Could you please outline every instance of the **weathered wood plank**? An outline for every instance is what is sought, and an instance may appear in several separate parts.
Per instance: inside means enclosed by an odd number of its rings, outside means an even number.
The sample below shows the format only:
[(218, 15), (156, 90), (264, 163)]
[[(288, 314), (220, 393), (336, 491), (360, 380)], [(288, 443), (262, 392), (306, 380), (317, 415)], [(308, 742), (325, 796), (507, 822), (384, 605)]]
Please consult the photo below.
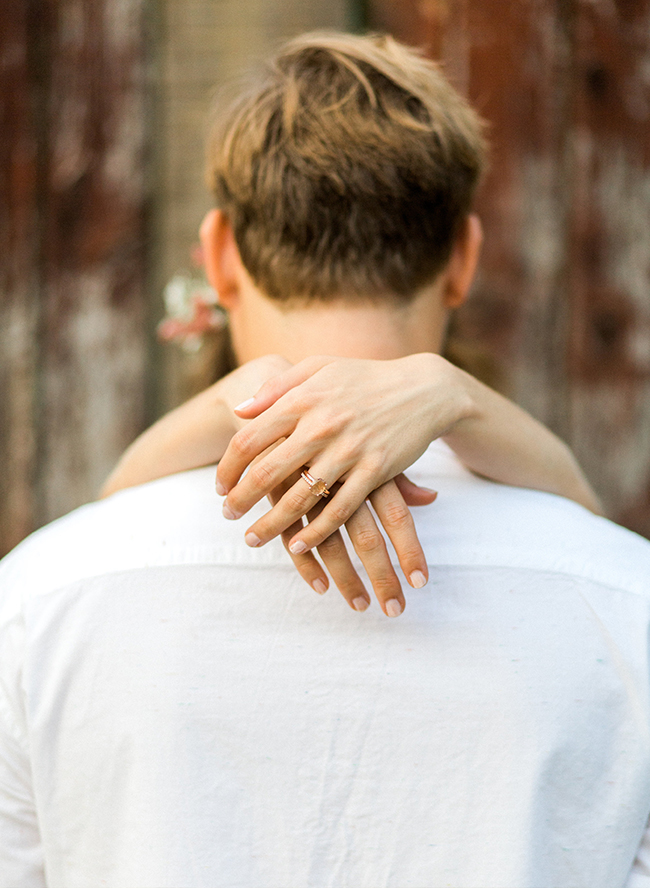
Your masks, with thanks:
[(441, 59), (451, 77), (490, 121), (494, 161), (478, 205), (487, 232), (482, 267), (472, 299), (457, 317), (456, 332), (462, 343), (473, 343), (484, 352), (501, 387), (570, 442), (614, 518), (650, 536), (650, 76), (650, 3), (646, 0), (607, 3), (584, 0), (406, 0), (398, 5), (386, 0), (370, 0), (370, 25), (390, 31)]
[(27, 0), (2, 8), (2, 59), (9, 87), (2, 93), (1, 176), (5, 213), (1, 225), (2, 348), (0, 366), (2, 393), (0, 444), (5, 488), (0, 503), (1, 549), (5, 551), (28, 531), (91, 498), (123, 448), (144, 425), (145, 363), (148, 348), (146, 300), (144, 290), (144, 219), (147, 196), (146, 165), (143, 0)]
[[(372, 25), (428, 48), (492, 123), (494, 162), (480, 201), (487, 237), (482, 271), (471, 303), (458, 317), (460, 341), (479, 345), (503, 388), (569, 439), (615, 517), (650, 536), (650, 110), (650, 0), (527, 0), (367, 0)], [(6, 551), (32, 528), (91, 497), (116, 456), (145, 422), (147, 335), (144, 232), (148, 190), (144, 150), (148, 143), (143, 14), (149, 0), (19, 0), (0, 9), (0, 408), (0, 551)], [(184, 264), (206, 201), (201, 178), (200, 130), (212, 83), (226, 78), (280, 36), (315, 25), (344, 25), (345, 0), (283, 3), (281, 14), (262, 0), (247, 3), (167, 0), (159, 12), (167, 25), (160, 63), (160, 118), (166, 126), (155, 134), (161, 178), (156, 229), (157, 290)], [(168, 372), (163, 404), (175, 401), (186, 366)]]
[(42, 519), (49, 520), (93, 496), (120, 452), (143, 425), (146, 345), (146, 306), (144, 294), (145, 124), (142, 0), (58, 0), (49, 45), (48, 139), (45, 178), (45, 212), (43, 220), (43, 321), (40, 334)]
[(587, 470), (605, 492), (614, 517), (650, 537), (650, 1), (628, 0), (614, 4), (579, 2), (577, 14), (575, 115), (573, 131), (576, 173), (572, 184), (573, 228), (571, 264), (573, 325), (569, 347), (571, 386), (572, 441)]
[[(204, 140), (208, 115), (216, 89), (264, 58), (281, 40), (302, 32), (321, 27), (346, 28), (349, 0), (284, 0), (280, 3), (263, 0), (165, 0), (160, 5), (162, 39), (158, 48), (160, 59), (160, 126), (156, 140), (160, 178), (158, 186), (156, 289), (159, 293), (173, 275), (189, 268), (191, 247), (197, 240), (198, 227), (212, 200), (205, 186), (204, 164)], [(214, 377), (215, 349), (206, 344), (198, 354), (187, 355), (169, 346), (163, 352), (159, 374), (163, 383), (160, 388), (159, 405), (161, 410), (169, 409), (195, 392), (202, 382)]]
[(28, 51), (28, 34), (34, 35), (33, 5), (27, 2), (0, 5), (0, 465), (0, 555), (7, 551), (34, 527), (36, 507), (34, 491), (36, 442), (33, 420), (33, 402), (35, 386), (38, 274), (37, 137), (35, 119), (40, 100), (32, 81)]

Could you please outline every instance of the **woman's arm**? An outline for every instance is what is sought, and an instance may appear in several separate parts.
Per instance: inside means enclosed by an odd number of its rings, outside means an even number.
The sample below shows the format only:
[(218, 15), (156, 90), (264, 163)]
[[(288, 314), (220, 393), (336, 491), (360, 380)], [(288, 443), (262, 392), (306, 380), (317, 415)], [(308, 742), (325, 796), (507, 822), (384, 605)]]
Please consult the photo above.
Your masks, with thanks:
[(602, 505), (585, 477), (570, 448), (546, 427), (521, 408), (458, 368), (454, 368), (460, 385), (468, 397), (470, 408), (466, 416), (460, 420), (442, 437), (469, 469), (487, 478), (512, 485), (537, 489), (569, 498), (597, 514), (603, 514)]
[[(233, 413), (234, 406), (257, 391), (265, 381), (292, 365), (280, 356), (268, 356), (246, 364), (165, 416), (146, 431), (129, 447), (103, 487), (102, 496), (108, 496), (120, 490), (177, 472), (214, 463), (221, 458), (233, 434), (247, 423)], [(426, 559), (419, 543), (408, 505), (424, 505), (433, 501), (435, 493), (419, 488), (400, 475), (369, 494), (375, 512), (392, 542), (403, 570), (410, 584), (417, 587), (424, 585), (428, 575)], [(362, 503), (346, 523), (349, 536), (363, 563), (383, 611), (390, 616), (398, 616), (405, 607), (404, 595), (383, 538), (366, 503)], [(352, 564), (340, 532), (334, 531), (318, 548), (318, 552), (344, 598), (354, 610), (363, 611), (370, 605), (370, 597)], [(296, 568), (308, 584), (321, 595), (330, 583), (321, 565), (311, 552), (289, 553)], [(296, 479), (284, 478), (267, 496), (275, 503)], [(301, 517), (282, 534), (286, 548), (289, 540), (303, 526)], [(313, 521), (319, 513), (323, 503), (312, 501), (306, 518)]]
[[(304, 551), (321, 542), (352, 514), (370, 491), (405, 469), (421, 455), (432, 440), (442, 436), (470, 469), (493, 480), (538, 489), (568, 497), (599, 514), (602, 508), (567, 446), (526, 412), (436, 354), (419, 354), (391, 361), (310, 358), (265, 384), (253, 400), (239, 407), (238, 414), (253, 420), (233, 437), (218, 468), (218, 487), (227, 494), (226, 509), (238, 518), (278, 482), (307, 464), (313, 476), (325, 479), (327, 483), (342, 482), (319, 515), (289, 541), (292, 551)], [(306, 482), (299, 480), (275, 507), (248, 530), (264, 543), (291, 525), (314, 501)], [(285, 439), (272, 453), (260, 460), (242, 480), (241, 474), (254, 458), (279, 439)]]
[(280, 356), (271, 355), (247, 363), (164, 416), (137, 438), (122, 456), (100, 492), (100, 497), (105, 497), (122, 489), (182, 471), (216, 463), (221, 459), (232, 437), (246, 422), (235, 415), (233, 408), (272, 377), (291, 367), (290, 363)]

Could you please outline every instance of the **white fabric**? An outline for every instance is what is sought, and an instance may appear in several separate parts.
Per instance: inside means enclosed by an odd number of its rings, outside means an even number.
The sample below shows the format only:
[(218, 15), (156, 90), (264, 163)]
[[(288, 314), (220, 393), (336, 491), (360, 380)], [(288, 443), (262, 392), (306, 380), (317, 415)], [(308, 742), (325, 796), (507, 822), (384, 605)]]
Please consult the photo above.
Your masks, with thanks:
[(436, 442), (409, 474), (441, 492), (436, 504), (415, 513), (432, 575), (427, 588), (407, 591), (407, 611), (391, 621), (375, 605), (363, 615), (352, 612), (334, 589), (321, 599), (298, 577), (278, 543), (250, 551), (242, 541), (247, 521), (223, 521), (212, 468), (174, 476), (87, 506), (35, 534), (0, 564), (0, 887), (5, 888), (227, 888), (378, 888), (384, 886), (515, 888), (650, 886), (647, 847), (629, 874), (650, 810), (650, 703), (649, 699), (650, 543), (562, 499), (478, 480), (462, 469), (444, 445)]

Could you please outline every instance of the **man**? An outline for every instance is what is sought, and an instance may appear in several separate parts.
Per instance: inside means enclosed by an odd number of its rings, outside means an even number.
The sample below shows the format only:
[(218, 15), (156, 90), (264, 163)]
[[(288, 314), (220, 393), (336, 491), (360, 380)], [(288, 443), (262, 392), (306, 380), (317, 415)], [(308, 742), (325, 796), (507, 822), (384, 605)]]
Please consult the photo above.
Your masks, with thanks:
[[(338, 596), (309, 596), (280, 548), (243, 546), (240, 528), (220, 515), (209, 467), (164, 478), (83, 508), (32, 536), (0, 567), (0, 886), (327, 886), (609, 886), (650, 884), (642, 841), (650, 806), (650, 719), (648, 689), (650, 545), (560, 497), (491, 483), (470, 473), (443, 443), (434, 443), (413, 467), (412, 478), (442, 491), (436, 507), (418, 516), (418, 532), (428, 558), (429, 586), (412, 593), (400, 620), (388, 620), (376, 608), (354, 615)], [(228, 117), (229, 138), (216, 136), (227, 165), (213, 161), (220, 207), (204, 226), (208, 269), (232, 318), (234, 344), (242, 360), (277, 351), (294, 362), (316, 352), (400, 361), (440, 347), (448, 308), (467, 294), (481, 237), (467, 215), (481, 162), (476, 124), (467, 108), (426, 61), (389, 41), (323, 36), (300, 39), (280, 53), (270, 77)], [(273, 214), (278, 189), (293, 200), (291, 217)], [(299, 122), (293, 113), (306, 86), (314, 103)], [(304, 203), (304, 179), (323, 192), (320, 201)], [(297, 149), (279, 177), (273, 168)], [(441, 113), (431, 135), (435, 103)]]

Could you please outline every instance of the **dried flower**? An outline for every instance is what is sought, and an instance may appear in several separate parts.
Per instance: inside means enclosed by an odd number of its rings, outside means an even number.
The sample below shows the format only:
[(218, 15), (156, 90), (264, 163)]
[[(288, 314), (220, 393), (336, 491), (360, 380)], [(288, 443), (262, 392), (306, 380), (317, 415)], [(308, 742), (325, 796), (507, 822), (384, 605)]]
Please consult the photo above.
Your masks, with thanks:
[(158, 336), (161, 340), (179, 342), (185, 351), (192, 352), (198, 351), (203, 343), (206, 334), (221, 330), (226, 326), (227, 320), (224, 310), (218, 306), (216, 293), (203, 278), (188, 274), (177, 274), (166, 285), (163, 294), (166, 313), (157, 330)]

